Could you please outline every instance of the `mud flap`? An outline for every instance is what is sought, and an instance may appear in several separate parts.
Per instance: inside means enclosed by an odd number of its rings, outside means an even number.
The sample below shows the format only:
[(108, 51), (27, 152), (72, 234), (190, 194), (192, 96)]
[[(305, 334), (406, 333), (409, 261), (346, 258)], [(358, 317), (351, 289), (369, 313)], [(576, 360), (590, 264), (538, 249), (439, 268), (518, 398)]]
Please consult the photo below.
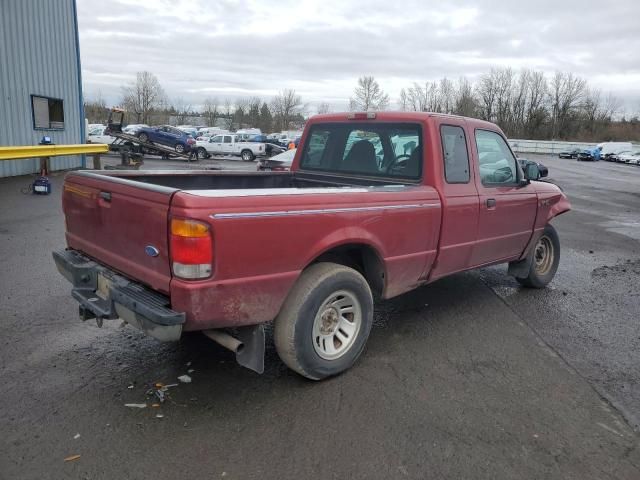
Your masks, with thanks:
[(262, 374), (264, 370), (265, 336), (263, 324), (251, 326), (241, 327), (237, 328), (237, 337), (243, 343), (243, 348), (238, 349), (236, 353), (236, 359), (238, 364), (256, 372)]
[(517, 261), (508, 263), (508, 275), (518, 278), (526, 278), (529, 274), (531, 267), (533, 258), (533, 254), (529, 253), (524, 259)]

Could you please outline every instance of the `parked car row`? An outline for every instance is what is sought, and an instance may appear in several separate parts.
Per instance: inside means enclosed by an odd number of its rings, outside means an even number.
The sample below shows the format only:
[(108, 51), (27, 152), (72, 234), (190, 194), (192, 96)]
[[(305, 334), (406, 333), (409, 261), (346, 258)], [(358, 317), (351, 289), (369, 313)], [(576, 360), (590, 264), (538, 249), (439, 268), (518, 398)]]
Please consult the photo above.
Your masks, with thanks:
[(594, 147), (585, 149), (576, 149), (560, 152), (558, 156), (561, 158), (575, 159), (579, 161), (596, 161), (603, 160), (622, 163), (627, 163), (640, 165), (640, 147), (634, 145), (629, 142), (605, 142), (599, 144)]
[[(177, 127), (168, 125), (154, 126), (143, 124), (130, 124), (122, 129), (123, 133), (135, 136), (142, 142), (156, 144), (171, 147), (179, 154), (188, 153), (194, 149), (199, 159), (208, 158), (212, 155), (238, 155), (245, 161), (251, 161), (258, 157), (273, 157), (290, 149), (292, 142), (296, 147), (300, 139), (300, 132), (294, 131), (283, 132), (269, 135), (265, 135), (257, 128), (240, 129), (233, 134), (227, 130), (217, 127), (195, 127), (188, 125), (181, 125)], [(93, 143), (112, 144), (116, 138), (105, 133), (106, 126), (101, 124), (89, 124), (87, 132), (87, 143)]]
[(613, 162), (622, 163), (632, 164), (640, 166), (640, 149), (633, 151), (628, 150), (617, 153), (605, 156), (605, 160)]

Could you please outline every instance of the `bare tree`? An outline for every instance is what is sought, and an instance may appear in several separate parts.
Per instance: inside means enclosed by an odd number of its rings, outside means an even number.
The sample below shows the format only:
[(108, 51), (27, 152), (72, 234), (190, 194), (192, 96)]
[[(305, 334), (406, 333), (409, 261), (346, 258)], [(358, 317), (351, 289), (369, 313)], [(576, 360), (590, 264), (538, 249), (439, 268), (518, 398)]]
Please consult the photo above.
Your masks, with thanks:
[(587, 88), (587, 84), (585, 80), (575, 76), (571, 73), (556, 72), (552, 78), (551, 83), (551, 118), (552, 122), (551, 129), (551, 138), (567, 138), (571, 132), (567, 129), (571, 116), (575, 114), (577, 109), (580, 105), (586, 93)]
[(173, 110), (177, 125), (182, 125), (188, 122), (188, 119), (191, 115), (191, 104), (187, 103), (182, 97), (178, 97), (173, 100), (171, 107), (171, 110)]
[(230, 130), (234, 130), (234, 108), (232, 103), (229, 99), (225, 99), (224, 106), (223, 105), (222, 115), (226, 121), (226, 129)]
[(476, 117), (478, 108), (476, 99), (474, 95), (472, 85), (466, 77), (462, 77), (458, 80), (458, 84), (455, 93), (455, 101), (454, 114), (470, 117)]
[(137, 72), (135, 81), (122, 88), (123, 99), (122, 104), (126, 110), (135, 114), (139, 123), (148, 123), (150, 113), (156, 108), (160, 107), (165, 97), (165, 93), (156, 76), (150, 72), (144, 71), (142, 72)]
[(330, 112), (331, 110), (329, 103), (325, 102), (320, 102), (317, 107), (317, 113), (320, 114), (325, 114)]
[(276, 126), (282, 130), (285, 130), (290, 128), (293, 118), (301, 113), (302, 101), (300, 96), (296, 94), (295, 90), (291, 89), (285, 89), (273, 98), (271, 102), (271, 107)]
[(358, 79), (358, 84), (354, 91), (354, 96), (350, 100), (350, 110), (354, 111), (357, 110), (364, 111), (379, 110), (383, 110), (389, 105), (389, 97), (381, 88), (373, 76), (363, 76)]
[(220, 106), (219, 99), (215, 97), (207, 97), (204, 102), (203, 114), (207, 119), (208, 126), (212, 127), (215, 126), (216, 121), (220, 114)]

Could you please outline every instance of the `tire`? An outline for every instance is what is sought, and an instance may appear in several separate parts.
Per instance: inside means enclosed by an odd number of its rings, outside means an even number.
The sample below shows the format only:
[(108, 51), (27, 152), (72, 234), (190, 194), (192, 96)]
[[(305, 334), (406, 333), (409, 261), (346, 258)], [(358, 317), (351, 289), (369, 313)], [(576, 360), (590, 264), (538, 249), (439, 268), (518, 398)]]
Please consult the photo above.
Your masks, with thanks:
[[(362, 275), (354, 269), (333, 263), (324, 262), (312, 265), (304, 271), (292, 289), (275, 321), (274, 338), (276, 349), (283, 362), (292, 370), (309, 379), (319, 380), (342, 373), (353, 365), (362, 352), (371, 329), (373, 318), (373, 297), (370, 287)], [(351, 310), (340, 315), (339, 310)]]
[(184, 153), (185, 149), (184, 145), (180, 143), (179, 143), (174, 146), (176, 152), (182, 154), (180, 153)]
[(253, 161), (255, 157), (252, 151), (250, 150), (243, 150), (241, 153), (241, 157), (243, 161)]
[(200, 160), (208, 159), (209, 155), (205, 149), (201, 147), (197, 149), (197, 158)]
[(140, 133), (138, 137), (138, 138), (141, 142), (145, 143), (149, 141), (147, 134), (143, 133)]
[(544, 288), (551, 282), (555, 275), (560, 261), (560, 243), (558, 234), (554, 227), (549, 224), (545, 228), (532, 253), (533, 257), (528, 276), (523, 278), (515, 278), (521, 285), (532, 288)]

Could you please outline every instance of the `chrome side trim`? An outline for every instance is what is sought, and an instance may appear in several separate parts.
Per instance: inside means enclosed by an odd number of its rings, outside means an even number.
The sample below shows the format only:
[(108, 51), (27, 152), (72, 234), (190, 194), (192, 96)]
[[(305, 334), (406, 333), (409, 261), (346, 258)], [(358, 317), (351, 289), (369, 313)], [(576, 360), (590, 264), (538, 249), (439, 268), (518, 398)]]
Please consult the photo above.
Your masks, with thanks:
[(210, 217), (214, 219), (252, 218), (259, 217), (276, 217), (304, 215), (327, 214), (377, 211), (388, 210), (413, 209), (426, 208), (438, 208), (441, 204), (431, 203), (424, 203), (422, 204), (388, 205), (382, 206), (323, 209), (276, 211), (252, 212), (225, 213), (211, 214)]

